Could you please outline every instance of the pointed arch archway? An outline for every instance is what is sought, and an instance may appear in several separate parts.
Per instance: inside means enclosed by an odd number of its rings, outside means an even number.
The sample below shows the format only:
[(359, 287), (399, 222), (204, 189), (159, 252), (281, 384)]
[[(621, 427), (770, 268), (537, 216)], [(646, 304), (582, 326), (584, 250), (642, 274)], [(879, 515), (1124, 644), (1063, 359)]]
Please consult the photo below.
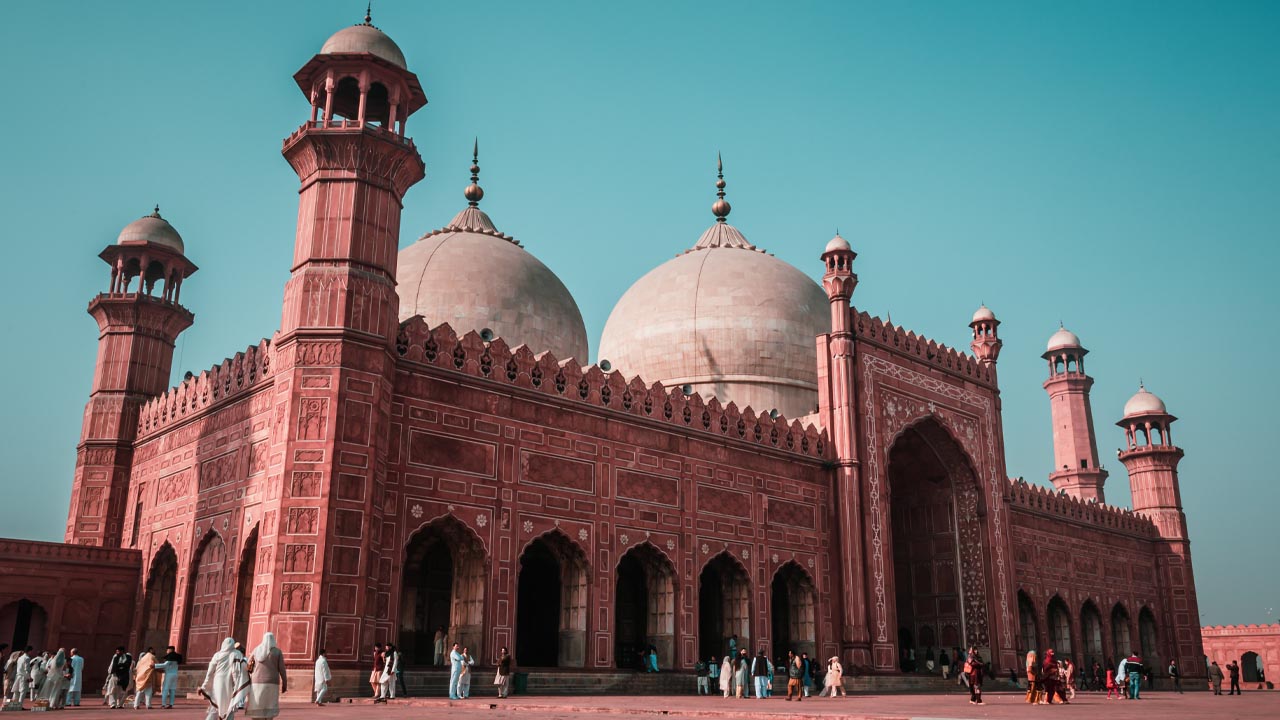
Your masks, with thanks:
[(1164, 667), (1162, 663), (1159, 648), (1157, 626), (1154, 612), (1149, 607), (1145, 606), (1139, 612), (1139, 622), (1138, 626), (1140, 651), (1144, 666), (1163, 676)]
[(981, 486), (967, 452), (938, 419), (930, 415), (904, 428), (889, 446), (887, 466), (891, 544), (893, 555), (893, 597), (899, 637), (899, 666), (905, 666), (913, 650), (919, 665), (926, 652), (918, 643), (923, 628), (958, 627), (965, 646), (990, 647), (985, 560), (990, 554), (983, 525), (986, 509)]
[(730, 637), (737, 637), (737, 648), (750, 648), (750, 602), (751, 596), (750, 577), (746, 569), (738, 559), (725, 550), (718, 554), (705, 564), (699, 575), (698, 619), (699, 657), (721, 656), (726, 655)]
[[(470, 650), (473, 656), (479, 656), (484, 638), (484, 615), (488, 562), (483, 543), (473, 530), (450, 514), (431, 520), (413, 534), (406, 543), (401, 588), (399, 649), (407, 664), (428, 665), (436, 663), (434, 639), (437, 631), (442, 631), (450, 642), (457, 642)], [(440, 662), (447, 662), (447, 646)]]
[(1071, 614), (1065, 601), (1056, 594), (1048, 603), (1046, 616), (1049, 635), (1049, 646), (1055, 651), (1055, 655), (1061, 660), (1073, 658)]
[(815, 590), (813, 580), (797, 562), (790, 561), (778, 567), (771, 584), (771, 603), (772, 657), (785, 657), (788, 651), (793, 651), (797, 654), (808, 653), (811, 658), (817, 658), (816, 634)]
[(231, 597), (227, 567), (226, 547), (222, 536), (211, 529), (200, 542), (192, 560), (187, 596), (187, 621), (186, 641), (182, 643), (189, 661), (208, 660), (213, 656), (230, 629), (230, 619), (229, 613)]
[(1083, 645), (1082, 651), (1084, 663), (1082, 667), (1091, 667), (1094, 662), (1104, 663), (1104, 650), (1102, 624), (1102, 617), (1096, 605), (1091, 601), (1087, 601), (1082, 605), (1081, 616), (1081, 637)]
[(170, 644), (177, 579), (178, 562), (176, 551), (166, 540), (154, 554), (149, 570), (144, 597), (142, 647), (150, 647), (163, 648)]
[(11, 652), (25, 647), (29, 645), (40, 651), (47, 646), (48, 614), (39, 603), (25, 598), (9, 603), (0, 609), (0, 640), (9, 644)]
[(583, 667), (585, 663), (588, 597), (588, 564), (582, 548), (557, 529), (540, 536), (529, 543), (521, 554), (516, 603), (516, 661), (524, 667)]
[(1111, 613), (1111, 619), (1112, 651), (1114, 655), (1110, 664), (1114, 664), (1121, 658), (1126, 657), (1133, 653), (1135, 649), (1132, 642), (1130, 616), (1127, 610), (1122, 603), (1116, 603), (1113, 607)]
[(1019, 644), (1018, 653), (1021, 658), (1031, 651), (1038, 651), (1039, 641), (1037, 616), (1034, 604), (1029, 595), (1024, 590), (1019, 590), (1017, 594), (1019, 617)]
[(238, 567), (232, 636), (245, 643), (245, 647), (254, 647), (256, 638), (249, 638), (248, 633), (253, 590), (256, 573), (258, 541), (258, 528), (255, 524), (243, 546)]
[(648, 541), (629, 549), (620, 559), (615, 572), (615, 665), (619, 668), (641, 668), (640, 652), (651, 645), (656, 649), (660, 668), (669, 668), (675, 665), (674, 629), (675, 607), (674, 566), (668, 557)]

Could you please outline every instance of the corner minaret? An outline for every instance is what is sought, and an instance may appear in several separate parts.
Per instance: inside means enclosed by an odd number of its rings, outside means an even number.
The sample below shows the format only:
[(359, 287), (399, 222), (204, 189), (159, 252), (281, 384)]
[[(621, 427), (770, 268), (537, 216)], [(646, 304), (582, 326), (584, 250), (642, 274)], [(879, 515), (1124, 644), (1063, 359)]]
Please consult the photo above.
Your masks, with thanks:
[(1049, 477), (1055, 488), (1082, 499), (1104, 502), (1104, 484), (1108, 474), (1100, 467), (1089, 395), (1094, 380), (1085, 373), (1083, 360), (1088, 351), (1082, 347), (1077, 335), (1061, 327), (1049, 340), (1047, 350), (1042, 357), (1048, 360), (1050, 376), (1043, 385), (1050, 397), (1053, 428), (1055, 463), (1054, 470)]
[(1168, 413), (1163, 402), (1140, 384), (1139, 391), (1124, 405), (1124, 417), (1116, 424), (1125, 430), (1126, 449), (1118, 451), (1118, 458), (1127, 468), (1131, 489), (1133, 510), (1151, 518), (1165, 538), (1187, 539), (1186, 519), (1182, 510), (1177, 468), (1184, 452), (1172, 443), (1169, 427), (1177, 418)]
[(830, 304), (831, 330), (818, 338), (819, 414), (823, 425), (831, 429), (832, 444), (837, 456), (834, 512), (841, 558), (845, 560), (840, 563), (841, 655), (847, 662), (861, 666), (872, 665), (866, 598), (859, 588), (866, 586), (863, 550), (862, 502), (856, 426), (856, 364), (851, 297), (858, 283), (858, 277), (851, 267), (857, 256), (847, 241), (837, 233), (827, 244), (821, 256), (825, 269), (822, 282)]
[(111, 267), (109, 289), (89, 302), (88, 311), (98, 323), (100, 334), (93, 384), (83, 419), (65, 542), (108, 547), (121, 547), (140, 405), (168, 389), (176, 337), (194, 321), (194, 315), (178, 303), (182, 281), (198, 269), (185, 256), (185, 246), (179, 234), (160, 214), (158, 205), (153, 213), (126, 225), (116, 241), (98, 255)]
[(998, 327), (1000, 322), (986, 305), (982, 304), (972, 317), (970, 326), (973, 331), (973, 340), (970, 345), (974, 355), (984, 366), (995, 367), (1003, 343), (998, 336)]

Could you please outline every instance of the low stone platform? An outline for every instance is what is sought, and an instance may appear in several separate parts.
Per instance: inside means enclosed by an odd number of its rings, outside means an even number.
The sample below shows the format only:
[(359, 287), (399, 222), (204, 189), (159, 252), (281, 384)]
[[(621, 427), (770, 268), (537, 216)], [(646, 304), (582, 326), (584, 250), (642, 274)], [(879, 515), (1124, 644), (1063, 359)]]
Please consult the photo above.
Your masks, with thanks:
[[(331, 704), (321, 708), (311, 705), (284, 705), (280, 718), (332, 718), (336, 720), (421, 720), (425, 717), (449, 716), (450, 720), (501, 720), (515, 716), (525, 720), (615, 720), (663, 716), (669, 720), (810, 720), (815, 717), (842, 720), (1012, 720), (1033, 716), (1117, 720), (1202, 720), (1269, 720), (1280, 716), (1280, 692), (1254, 692), (1235, 697), (1199, 693), (1180, 695), (1163, 692), (1152, 693), (1137, 701), (1108, 701), (1102, 694), (1082, 694), (1069, 706), (1028, 708), (1021, 693), (988, 692), (983, 706), (968, 705), (967, 695), (861, 695), (844, 698), (810, 698), (800, 703), (788, 702), (779, 697), (764, 700), (654, 696), (628, 697), (517, 697), (504, 700), (474, 698), (465, 702), (416, 698), (372, 706), (366, 701)], [(95, 704), (61, 711), (61, 716), (92, 720), (135, 716), (137, 712), (120, 713)], [(156, 710), (146, 716), (190, 720), (199, 720), (205, 716), (203, 704), (185, 699), (174, 710)]]

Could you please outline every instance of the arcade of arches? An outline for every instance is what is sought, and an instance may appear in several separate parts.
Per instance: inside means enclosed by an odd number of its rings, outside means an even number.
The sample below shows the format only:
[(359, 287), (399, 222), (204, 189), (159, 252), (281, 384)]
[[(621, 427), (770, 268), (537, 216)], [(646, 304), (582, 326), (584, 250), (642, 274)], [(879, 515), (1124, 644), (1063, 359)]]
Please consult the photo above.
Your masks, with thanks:
[[(891, 513), (891, 530), (898, 636), (899, 668), (923, 667), (925, 657), (944, 648), (950, 652), (960, 645), (986, 647), (987, 612), (983, 585), (986, 542), (982, 526), (983, 505), (974, 472), (961, 447), (937, 421), (929, 418), (905, 430), (891, 446), (888, 470)], [(977, 586), (977, 592), (965, 592), (965, 579)]]
[(1032, 600), (1023, 590), (1018, 592), (1018, 604), (1020, 629), (1018, 654), (1023, 655), (1031, 649), (1041, 653), (1051, 647), (1059, 658), (1073, 658), (1076, 662), (1091, 665), (1095, 660), (1106, 665), (1135, 652), (1160, 675), (1163, 671), (1164, 656), (1161, 651), (1155, 613), (1145, 605), (1140, 611), (1137, 631), (1138, 643), (1133, 643), (1134, 634), (1129, 613), (1123, 604), (1118, 603), (1113, 606), (1106, 630), (1101, 613), (1093, 601), (1084, 601), (1077, 616), (1060, 596), (1055, 595), (1045, 604), (1046, 632), (1041, 632), (1040, 616)]

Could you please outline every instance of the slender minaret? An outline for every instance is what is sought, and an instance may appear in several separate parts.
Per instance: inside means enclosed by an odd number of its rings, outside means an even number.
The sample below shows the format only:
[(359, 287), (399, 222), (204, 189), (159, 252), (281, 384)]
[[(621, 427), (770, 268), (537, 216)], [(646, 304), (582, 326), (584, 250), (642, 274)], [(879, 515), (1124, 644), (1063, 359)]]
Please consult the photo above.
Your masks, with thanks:
[(838, 531), (840, 563), (841, 655), (847, 662), (865, 666), (872, 665), (866, 599), (863, 554), (862, 493), (857, 445), (855, 352), (851, 298), (859, 280), (852, 268), (856, 255), (847, 241), (837, 233), (827, 244), (821, 258), (824, 264), (823, 287), (829, 299), (831, 318), (831, 333), (819, 337), (819, 412), (824, 426), (831, 429), (832, 445), (837, 457), (833, 510)]
[(141, 405), (168, 389), (176, 337), (194, 322), (194, 315), (178, 303), (182, 281), (198, 269), (186, 258), (182, 237), (160, 214), (158, 205), (153, 213), (126, 225), (116, 241), (99, 254), (111, 268), (109, 290), (90, 301), (88, 311), (98, 323), (100, 333), (93, 385), (82, 423), (65, 542), (119, 548), (124, 540), (123, 526), (129, 492), (133, 453)]
[(1186, 518), (1181, 503), (1178, 469), (1184, 451), (1173, 444), (1170, 427), (1177, 418), (1168, 412), (1163, 401), (1140, 384), (1139, 391), (1124, 405), (1123, 418), (1116, 424), (1125, 430), (1126, 447), (1116, 453), (1128, 471), (1134, 511), (1151, 519), (1160, 535), (1156, 546), (1157, 576), (1162, 596), (1175, 599), (1172, 603), (1156, 609), (1162, 617), (1160, 639), (1161, 655), (1171, 651), (1180, 662), (1184, 676), (1202, 676), (1205, 672), (1197, 601)]
[(1002, 347), (1002, 342), (998, 336), (998, 328), (1000, 322), (985, 304), (981, 304), (978, 310), (973, 314), (970, 326), (973, 332), (973, 339), (971, 346), (974, 356), (985, 366), (994, 368)]
[(1089, 395), (1094, 380), (1085, 373), (1083, 360), (1088, 351), (1082, 347), (1077, 335), (1061, 327), (1049, 340), (1047, 350), (1042, 357), (1048, 360), (1050, 376), (1043, 385), (1050, 396), (1055, 456), (1054, 470), (1048, 477), (1056, 488), (1078, 498), (1105, 502), (1104, 484), (1108, 474), (1100, 467)]

